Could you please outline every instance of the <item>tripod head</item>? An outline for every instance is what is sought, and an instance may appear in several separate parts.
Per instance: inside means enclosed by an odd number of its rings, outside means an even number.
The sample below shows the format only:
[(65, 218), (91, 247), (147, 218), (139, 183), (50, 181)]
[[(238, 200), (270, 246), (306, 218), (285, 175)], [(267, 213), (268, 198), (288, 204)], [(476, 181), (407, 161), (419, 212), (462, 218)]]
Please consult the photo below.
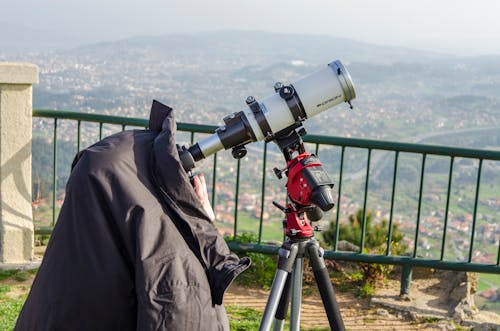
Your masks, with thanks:
[(299, 131), (294, 129), (287, 133), (284, 133), (274, 139), (282, 152), (287, 163), (286, 168), (281, 170), (276, 168), (273, 171), (280, 180), (284, 173), (287, 177), (286, 188), (289, 201), (286, 208), (275, 202), (272, 203), (286, 214), (286, 219), (284, 225), (286, 236), (293, 238), (308, 238), (313, 236), (313, 228), (310, 223), (321, 219), (323, 215), (323, 211), (327, 211), (334, 207), (334, 202), (332, 189), (334, 185), (317, 156), (306, 152), (301, 136), (305, 134), (305, 130), (301, 127)]

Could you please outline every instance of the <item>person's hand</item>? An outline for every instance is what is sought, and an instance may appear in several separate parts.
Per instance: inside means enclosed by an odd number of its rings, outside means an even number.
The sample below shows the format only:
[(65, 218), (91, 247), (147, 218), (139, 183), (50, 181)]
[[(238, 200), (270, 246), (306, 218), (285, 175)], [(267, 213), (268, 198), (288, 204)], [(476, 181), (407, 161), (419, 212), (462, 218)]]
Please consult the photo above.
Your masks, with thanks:
[(210, 218), (211, 222), (215, 220), (215, 215), (209, 200), (207, 190), (206, 182), (204, 177), (202, 173), (198, 173), (200, 174), (195, 175), (193, 179), (194, 190), (197, 197), (200, 201), (206, 213)]

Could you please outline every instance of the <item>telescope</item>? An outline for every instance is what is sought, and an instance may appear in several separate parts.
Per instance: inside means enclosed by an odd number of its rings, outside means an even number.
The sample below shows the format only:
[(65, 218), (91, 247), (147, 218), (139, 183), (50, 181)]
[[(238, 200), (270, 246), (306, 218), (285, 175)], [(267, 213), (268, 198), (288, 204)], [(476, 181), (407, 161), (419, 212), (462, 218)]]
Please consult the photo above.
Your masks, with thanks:
[(330, 63), (324, 68), (300, 79), (293, 84), (285, 85), (279, 82), (274, 85), (275, 93), (259, 102), (251, 95), (246, 100), (247, 107), (224, 118), (224, 124), (216, 129), (215, 133), (187, 148), (178, 146), (179, 156), (183, 167), (189, 174), (197, 162), (223, 149), (232, 149), (232, 156), (238, 159), (246, 155), (246, 144), (257, 141), (272, 141), (278, 145), (286, 161), (286, 168), (282, 169), (274, 168), (274, 172), (279, 179), (286, 175), (287, 202), (285, 206), (273, 201), (274, 206), (284, 212), (283, 229), (287, 239), (280, 248), (278, 256), (278, 266), (260, 326), (258, 331), (268, 331), (275, 316), (275, 330), (282, 330), (289, 302), (291, 302), (290, 323), (291, 329), (298, 330), (300, 326), (300, 308), (302, 285), (303, 256), (309, 256), (310, 262), (332, 330), (344, 331), (345, 327), (324, 260), (322, 250), (313, 235), (320, 227), (313, 227), (311, 223), (321, 219), (324, 211), (334, 208), (333, 187), (334, 185), (317, 156), (306, 152), (302, 137), (305, 133), (302, 123), (307, 119), (346, 101), (352, 109), (351, 101), (356, 96), (353, 83), (349, 73), (340, 61), (336, 60)]
[(243, 158), (246, 154), (245, 145), (251, 142), (262, 141), (273, 141), (278, 137), (285, 136), (301, 126), (305, 120), (346, 101), (352, 109), (351, 101), (356, 96), (353, 83), (348, 71), (338, 59), (330, 63), (324, 68), (306, 76), (289, 85), (279, 82), (274, 85), (275, 94), (271, 95), (259, 102), (253, 96), (249, 96), (246, 100), (247, 107), (241, 111), (230, 114), (223, 119), (224, 125), (217, 128), (214, 134), (194, 144), (188, 148), (179, 146), (179, 156), (185, 170), (189, 172), (195, 167), (195, 163), (223, 149), (232, 149), (233, 158)]

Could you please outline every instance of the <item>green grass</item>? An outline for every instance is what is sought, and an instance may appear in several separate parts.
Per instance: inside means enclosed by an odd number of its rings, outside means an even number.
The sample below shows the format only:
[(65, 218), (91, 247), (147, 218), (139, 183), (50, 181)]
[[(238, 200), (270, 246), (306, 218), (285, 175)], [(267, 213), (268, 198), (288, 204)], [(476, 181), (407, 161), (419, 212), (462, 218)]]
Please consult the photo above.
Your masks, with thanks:
[(422, 321), (426, 323), (436, 323), (440, 321), (442, 319), (435, 317), (425, 316), (421, 318), (421, 322)]
[[(262, 241), (283, 242), (283, 236), (282, 219), (279, 217), (271, 217), (271, 219), (263, 222), (262, 237)], [(238, 218), (237, 231), (238, 235), (245, 233), (250, 233), (255, 234), (256, 238), (257, 238), (259, 230), (259, 220), (251, 215), (247, 212), (241, 212), (241, 210), (238, 214)], [(215, 223), (217, 227), (228, 227), (233, 228), (234, 224), (225, 223), (216, 221)], [(253, 242), (256, 243), (257, 239)]]
[(481, 310), (484, 310), (494, 312), (498, 314), (500, 311), (500, 302), (492, 302), (482, 297), (478, 296), (477, 296), (473, 299), (475, 299), (475, 303), (477, 307)]
[(8, 294), (13, 290), (12, 286), (6, 286), (2, 285), (4, 286), (0, 286), (0, 330), (11, 330), (14, 328), (17, 318), (26, 299), (27, 293), (24, 294), (18, 297), (12, 297)]
[(496, 274), (491, 274), (481, 273), (480, 275), (479, 273), (478, 288), (478, 292), (480, 292), (490, 288), (492, 288), (493, 284), (496, 288), (500, 288), (500, 275)]
[(500, 187), (499, 187), (496, 185), (489, 183), (483, 183), (482, 181), (480, 188), (480, 194), (482, 198), (497, 198), (500, 194)]
[(491, 311), (496, 313), (500, 313), (500, 302), (491, 301), (477, 294), (488, 289), (492, 288), (496, 288), (496, 289), (500, 288), (500, 275), (496, 274), (492, 274), (480, 273), (478, 281), (478, 292), (475, 296), (475, 301), (476, 305), (480, 310), (484, 310)]
[(235, 306), (230, 305), (226, 307), (230, 323), (230, 329), (233, 331), (258, 330), (262, 316), (262, 313), (254, 309), (245, 307)]
[(363, 275), (361, 271), (353, 271), (349, 272), (339, 271), (334, 271), (330, 273), (330, 278), (332, 279), (332, 283), (336, 284), (338, 290), (341, 292), (355, 291), (358, 290), (363, 280)]
[[(53, 210), (51, 205), (45, 205), (35, 209), (33, 207), (33, 219), (35, 226), (43, 226), (41, 227), (50, 226), (52, 223), (52, 212)], [(61, 207), (56, 207), (56, 220), (60, 212)], [(51, 200), (49, 203), (52, 204)]]
[[(17, 282), (23, 282), (28, 280), (37, 272), (37, 268), (32, 270), (0, 270), (0, 330), (11, 330), (14, 328), (16, 321), (28, 294), (29, 287), (21, 284), (17, 285), (10, 285), (12, 281)], [(15, 296), (12, 292), (17, 289), (16, 293), (21, 293)], [(9, 281), (9, 285), (4, 284)]]
[[(250, 253), (240, 254), (242, 256), (250, 256), (252, 263), (249, 269), (242, 273), (236, 278), (236, 282), (241, 285), (247, 287), (258, 287), (266, 289), (270, 288), (276, 271), (277, 260), (275, 256), (268, 255), (260, 253), (256, 253), (248, 252)], [(241, 243), (251, 243), (257, 241), (256, 235), (252, 233), (240, 233), (237, 238), (237, 241)], [(225, 240), (233, 240), (230, 237), (226, 237)]]
[[(268, 220), (263, 222), (263, 240), (277, 241), (281, 242), (283, 239), (283, 233), (282, 220), (279, 218)], [(259, 221), (257, 218), (250, 216), (248, 213), (240, 212), (238, 214), (238, 233), (245, 232), (250, 232), (258, 234), (259, 226)]]
[(39, 270), (37, 269), (34, 269), (30, 270), (0, 270), (0, 281), (4, 281), (10, 279), (20, 282), (22, 282), (27, 280)]
[[(15, 285), (0, 285), (0, 330), (13, 330), (18, 316), (27, 297), (29, 288), (27, 286)], [(262, 316), (262, 312), (251, 308), (239, 306), (230, 306), (226, 307), (230, 324), (231, 330), (236, 331), (255, 330), (259, 328)], [(0, 284), (13, 281), (18, 282), (22, 282), (28, 280), (38, 270), (30, 270), (26, 271), (18, 270), (10, 270), (6, 271), (0, 270)], [(262, 279), (267, 277), (267, 274), (274, 276), (275, 264), (274, 260), (269, 257), (259, 253), (259, 257), (253, 256), (254, 263), (259, 264), (259, 258), (262, 258), (262, 263), (269, 266), (267, 272), (262, 270), (262, 266), (256, 269), (251, 278), (262, 281)], [(12, 291), (17, 287), (21, 287), (23, 294), (18, 296), (12, 295)], [(328, 329), (316, 328), (306, 330), (309, 331), (323, 331)]]
[[(252, 308), (231, 305), (225, 307), (230, 321), (230, 331), (251, 331), (259, 329), (260, 324), (262, 316), (262, 312), (260, 312)], [(326, 331), (330, 328), (312, 328), (306, 329), (301, 328), (301, 330), (308, 331)], [(289, 323), (285, 321), (285, 330), (289, 328)]]

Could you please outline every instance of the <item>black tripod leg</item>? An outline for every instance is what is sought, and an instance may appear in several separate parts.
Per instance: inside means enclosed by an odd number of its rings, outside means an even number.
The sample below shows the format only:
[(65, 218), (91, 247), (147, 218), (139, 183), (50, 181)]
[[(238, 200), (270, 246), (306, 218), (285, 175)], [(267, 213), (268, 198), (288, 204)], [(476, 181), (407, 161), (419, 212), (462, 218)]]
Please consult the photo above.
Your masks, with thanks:
[(345, 327), (340, 312), (339, 306), (336, 300), (333, 288), (324, 260), (323, 255), (318, 243), (314, 240), (307, 247), (310, 262), (318, 287), (329, 322), (331, 330), (340, 331), (344, 331)]
[(288, 276), (286, 281), (278, 306), (275, 316), (274, 328), (272, 329), (275, 331), (283, 330), (284, 323), (288, 310), (290, 301), (291, 287), (292, 283), (291, 281), (292, 277)]

